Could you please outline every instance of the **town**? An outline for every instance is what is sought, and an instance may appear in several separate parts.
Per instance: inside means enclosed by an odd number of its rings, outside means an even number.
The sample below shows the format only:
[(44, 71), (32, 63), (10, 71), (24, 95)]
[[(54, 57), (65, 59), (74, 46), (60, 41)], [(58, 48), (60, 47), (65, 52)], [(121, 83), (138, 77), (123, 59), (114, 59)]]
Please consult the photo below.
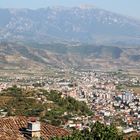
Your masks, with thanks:
[[(139, 77), (127, 75), (127, 74), (120, 70), (115, 72), (90, 71), (76, 71), (72, 70), (70, 71), (60, 70), (54, 75), (49, 77), (45, 75), (45, 76), (42, 75), (41, 77), (37, 76), (28, 77), (18, 76), (18, 78), (11, 77), (8, 79), (1, 76), (0, 83), (0, 92), (16, 84), (19, 87), (25, 89), (43, 89), (49, 91), (54, 90), (58, 91), (62, 93), (61, 98), (64, 98), (69, 96), (81, 102), (85, 102), (90, 109), (94, 113), (91, 115), (85, 115), (80, 116), (76, 115), (69, 118), (69, 120), (62, 125), (60, 125), (64, 128), (70, 129), (73, 128), (81, 130), (88, 127), (90, 123), (94, 123), (98, 121), (106, 125), (115, 124), (119, 130), (124, 132), (125, 134), (129, 133), (134, 132), (139, 134), (140, 130), (140, 82)], [(42, 93), (34, 95), (34, 98), (42, 103), (48, 102), (46, 98)], [(7, 114), (1, 107), (0, 113), (1, 117), (5, 117)], [(64, 113), (67, 114), (67, 112)]]

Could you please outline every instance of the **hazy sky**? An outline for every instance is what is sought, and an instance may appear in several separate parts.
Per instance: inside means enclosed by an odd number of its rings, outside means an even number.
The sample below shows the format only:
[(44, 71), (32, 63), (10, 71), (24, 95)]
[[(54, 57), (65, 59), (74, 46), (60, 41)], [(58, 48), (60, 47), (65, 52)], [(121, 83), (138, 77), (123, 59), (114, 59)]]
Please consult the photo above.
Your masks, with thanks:
[(78, 6), (82, 4), (90, 4), (95, 6), (99, 8), (102, 8), (107, 10), (112, 11), (126, 15), (138, 18), (140, 19), (140, 0), (0, 0), (0, 8), (29, 8), (33, 9), (46, 7), (51, 6)]

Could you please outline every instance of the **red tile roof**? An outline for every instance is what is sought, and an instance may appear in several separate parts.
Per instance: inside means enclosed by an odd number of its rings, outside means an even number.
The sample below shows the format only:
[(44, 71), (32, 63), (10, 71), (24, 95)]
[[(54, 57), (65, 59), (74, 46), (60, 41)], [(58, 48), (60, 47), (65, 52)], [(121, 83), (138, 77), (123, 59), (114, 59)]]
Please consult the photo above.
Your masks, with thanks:
[[(0, 140), (26, 140), (26, 139), (20, 130), (24, 128), (27, 128), (28, 118), (21, 116), (19, 117), (12, 117), (0, 118)], [(47, 140), (52, 137), (57, 136), (62, 136), (69, 135), (69, 132), (68, 131), (61, 128), (56, 127), (45, 123), (41, 123), (41, 137), (42, 137), (46, 140)]]

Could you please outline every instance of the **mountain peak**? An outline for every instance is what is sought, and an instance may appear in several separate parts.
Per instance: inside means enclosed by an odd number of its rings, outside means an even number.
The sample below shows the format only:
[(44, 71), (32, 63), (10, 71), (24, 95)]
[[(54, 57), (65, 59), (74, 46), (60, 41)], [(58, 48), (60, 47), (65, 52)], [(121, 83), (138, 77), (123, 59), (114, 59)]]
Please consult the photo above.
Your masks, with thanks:
[(87, 4), (81, 4), (79, 7), (79, 8), (84, 9), (97, 9), (97, 7), (93, 5)]

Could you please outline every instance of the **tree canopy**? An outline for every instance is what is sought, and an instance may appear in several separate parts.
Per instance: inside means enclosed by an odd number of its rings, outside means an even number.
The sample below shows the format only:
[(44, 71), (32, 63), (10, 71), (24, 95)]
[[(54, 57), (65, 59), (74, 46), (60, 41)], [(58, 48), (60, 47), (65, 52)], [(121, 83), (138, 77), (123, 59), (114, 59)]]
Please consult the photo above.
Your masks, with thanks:
[(95, 124), (91, 125), (90, 130), (89, 129), (85, 129), (81, 131), (75, 131), (69, 136), (64, 137), (60, 138), (52, 138), (52, 140), (123, 140), (122, 134), (118, 132), (115, 126), (111, 125), (112, 126), (107, 126), (103, 124), (99, 123), (101, 122), (96, 122)]

